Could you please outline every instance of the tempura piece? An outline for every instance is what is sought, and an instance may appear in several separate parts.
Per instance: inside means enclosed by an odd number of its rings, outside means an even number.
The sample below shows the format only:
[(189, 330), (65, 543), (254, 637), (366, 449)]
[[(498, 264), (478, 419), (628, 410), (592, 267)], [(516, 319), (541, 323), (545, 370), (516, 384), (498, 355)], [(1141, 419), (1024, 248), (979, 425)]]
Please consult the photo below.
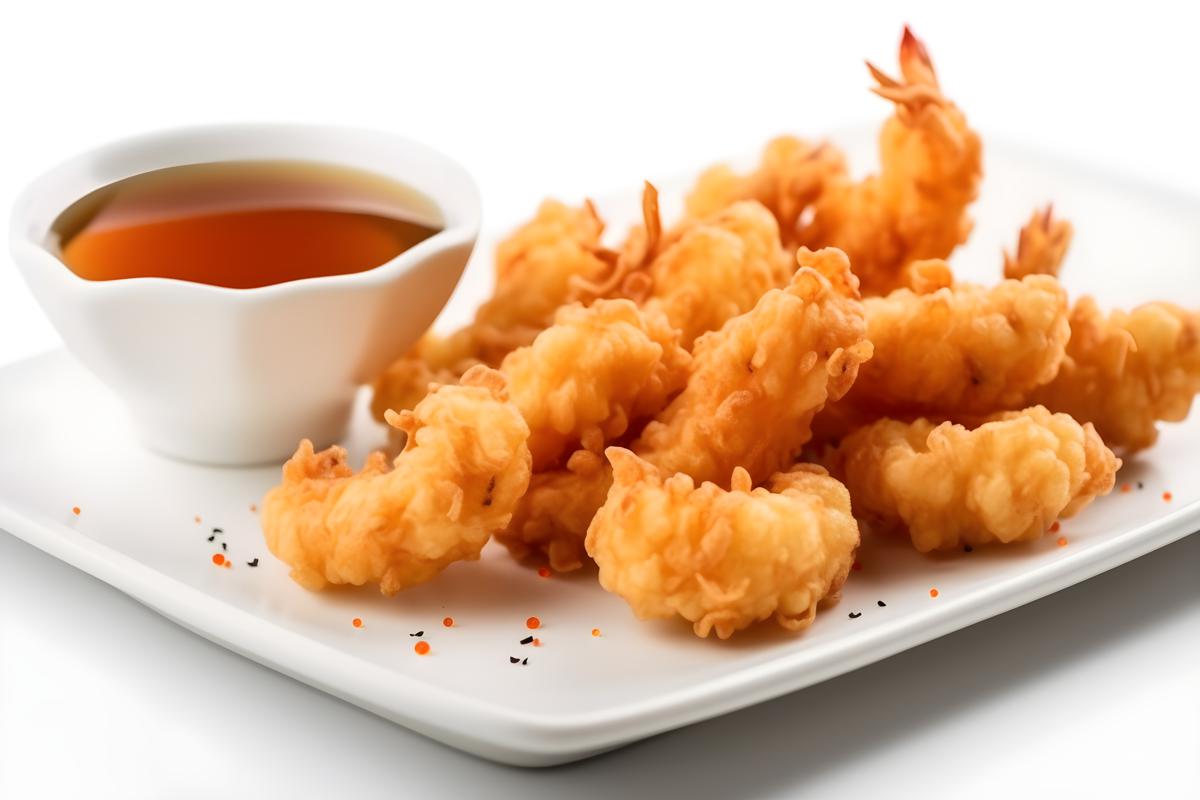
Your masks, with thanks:
[(535, 472), (553, 465), (569, 448), (592, 436), (602, 444), (623, 435), (632, 421), (647, 418), (659, 412), (686, 381), (690, 356), (679, 344), (679, 334), (659, 312), (639, 309), (631, 300), (598, 300), (587, 308), (575, 303), (558, 309), (553, 325), (540, 333), (531, 345), (514, 350), (502, 362), (501, 369), (508, 378), (512, 398), (531, 428), (530, 446)]
[(1053, 380), (1036, 393), (1035, 400), (1056, 411), (1065, 412), (1080, 420), (1093, 423), (1107, 444), (1130, 452), (1150, 447), (1158, 438), (1157, 421), (1180, 422), (1187, 417), (1194, 396), (1200, 391), (1200, 314), (1165, 302), (1147, 303), (1128, 312), (1115, 310), (1105, 317), (1090, 297), (1083, 297), (1077, 302), (1070, 315), (1071, 336), (1063, 365)]
[(1082, 426), (1066, 414), (1053, 414), (1040, 405), (1017, 412), (1004, 413), (973, 430), (947, 422), (938, 425), (923, 418), (908, 424), (885, 418), (850, 435), (842, 442), (833, 460), (833, 471), (847, 483), (857, 516), (879, 521), (884, 526), (907, 531), (916, 549), (922, 552), (988, 544), (1027, 541), (1041, 536), (1056, 519), (1069, 517), (1112, 488), (1120, 462), (1106, 446), (1090, 423)]
[(357, 475), (346, 463), (346, 451), (336, 446), (317, 454), (307, 439), (283, 468), (283, 482), (267, 494), (261, 511), (266, 544), (274, 555), (290, 566), (293, 580), (308, 589), (319, 590), (330, 584), (377, 584), (386, 596), (430, 579), (455, 560), (475, 560), (491, 534), (504, 528), (530, 480), (529, 429), (516, 407), (508, 401), (503, 375), (480, 365), (464, 373), (460, 385), (437, 387), (410, 411), (388, 414), (388, 422), (406, 432), (406, 446), (390, 467), (383, 452), (373, 453)]
[[(530, 343), (537, 333), (551, 324), (557, 308), (572, 299), (572, 278), (594, 278), (607, 270), (607, 263), (598, 253), (604, 225), (589, 202), (581, 209), (573, 208), (552, 200), (542, 202), (534, 219), (515, 231), (497, 246), (495, 261), (496, 286), (492, 298), (480, 307), (475, 320), (475, 337), (483, 345), (488, 363), (493, 363), (509, 350)], [(503, 349), (504, 353), (496, 354), (496, 348)]]
[(1053, 277), (1037, 275), (1019, 281), (1007, 280), (991, 288), (961, 283), (922, 295), (908, 289), (899, 289), (886, 296), (864, 299), (869, 338), (874, 345), (874, 357), (864, 367), (844, 402), (863, 408), (925, 412), (938, 415), (983, 414), (1026, 406), (1032, 391), (1053, 379), (1062, 361), (1070, 332), (1066, 293)]
[(695, 219), (707, 219), (740, 201), (754, 200), (764, 206), (776, 218), (783, 241), (794, 249), (799, 237), (804, 214), (833, 179), (845, 180), (846, 169), (843, 155), (829, 143), (814, 144), (792, 136), (780, 136), (767, 144), (758, 167), (748, 174), (739, 175), (726, 165), (717, 165), (704, 172), (686, 199), (686, 215)]
[(498, 245), (495, 257), (495, 286), (492, 297), (478, 309), (473, 323), (447, 337), (428, 332), (410, 352), (397, 359), (375, 380), (372, 412), (381, 422), (385, 411), (411, 409), (427, 392), (430, 383), (453, 383), (469, 367), (481, 363), (495, 367), (513, 349), (531, 343), (537, 334), (551, 323), (556, 309), (574, 297), (573, 278), (595, 279), (609, 268), (599, 243), (604, 224), (589, 202), (579, 209), (551, 200), (543, 201), (534, 219), (521, 226)]
[(813, 203), (813, 222), (802, 231), (800, 242), (810, 247), (834, 246), (847, 253), (865, 295), (884, 294), (904, 284), (903, 267), (916, 259), (946, 258), (956, 246), (965, 241), (972, 225), (966, 210), (976, 197), (982, 172), (981, 142), (959, 109), (942, 94), (925, 46), (906, 27), (900, 47), (900, 66), (903, 80), (896, 80), (867, 64), (878, 85), (874, 93), (897, 104), (894, 115), (885, 123), (880, 136), (880, 173), (855, 183), (843, 173), (829, 182)]
[(599, 567), (600, 585), (626, 600), (640, 619), (679, 617), (692, 622), (695, 635), (706, 638), (713, 630), (722, 640), (757, 621), (772, 617), (787, 630), (798, 631), (812, 623), (820, 601), (836, 598), (852, 564), (859, 537), (858, 526), (850, 512), (850, 497), (845, 488), (818, 466), (800, 465), (773, 477), (770, 488), (753, 489), (749, 474), (739, 467), (733, 471), (728, 492), (709, 482), (699, 486), (683, 473), (664, 479), (656, 468), (624, 448), (608, 448), (615, 484), (587, 532), (586, 547)]
[[(431, 384), (455, 384), (467, 369), (480, 363), (470, 328), (465, 328), (450, 336), (443, 337), (428, 331), (416, 344), (409, 353), (390, 364), (375, 380), (372, 393), (371, 412), (376, 419), (383, 422), (387, 411), (399, 411), (413, 408), (428, 393)], [(396, 435), (402, 445), (402, 434), (398, 429), (390, 428), (389, 432)]]
[(534, 473), (527, 492), (518, 503), (511, 522), (505, 530), (495, 536), (519, 561), (546, 563), (555, 571), (564, 572), (580, 568), (588, 558), (583, 544), (587, 529), (597, 511), (604, 502), (612, 482), (611, 468), (601, 455), (587, 450), (577, 450), (568, 458), (565, 469)]
[(741, 202), (731, 206), (706, 221), (689, 226), (648, 265), (647, 274), (650, 279), (647, 306), (662, 310), (674, 325), (680, 329), (683, 346), (690, 347), (701, 334), (718, 329), (729, 319), (751, 309), (766, 291), (786, 285), (795, 266), (781, 245), (776, 221), (765, 208), (755, 202)]
[(1030, 219), (1021, 229), (1015, 254), (1004, 251), (1004, 276), (1009, 279), (1019, 279), (1032, 274), (1058, 275), (1060, 267), (1073, 237), (1073, 228), (1067, 220), (1053, 218), (1053, 205), (1047, 205), (1044, 210), (1035, 211)]
[(664, 234), (658, 212), (657, 190), (646, 182), (643, 198), (643, 225), (634, 228), (621, 251), (610, 258), (614, 267), (602, 281), (574, 281), (581, 299), (609, 296), (627, 297), (664, 312), (672, 325), (680, 330), (683, 347), (690, 348), (699, 335), (718, 328), (728, 319), (750, 309), (766, 290), (785, 286), (794, 271), (794, 258), (783, 248), (776, 219), (758, 201), (735, 202), (702, 219), (689, 219)]
[(857, 298), (856, 283), (844, 254), (830, 248), (816, 253), (802, 249), (797, 256), (800, 267), (787, 288), (768, 291), (751, 310), (730, 320), (721, 329), (699, 338), (693, 350), (693, 371), (683, 392), (646, 428), (632, 449), (668, 474), (682, 472), (701, 482), (724, 483), (735, 467), (744, 467), (756, 483), (791, 464), (811, 435), (810, 422), (827, 401), (839, 399), (856, 379), (860, 365), (872, 355), (861, 304)]

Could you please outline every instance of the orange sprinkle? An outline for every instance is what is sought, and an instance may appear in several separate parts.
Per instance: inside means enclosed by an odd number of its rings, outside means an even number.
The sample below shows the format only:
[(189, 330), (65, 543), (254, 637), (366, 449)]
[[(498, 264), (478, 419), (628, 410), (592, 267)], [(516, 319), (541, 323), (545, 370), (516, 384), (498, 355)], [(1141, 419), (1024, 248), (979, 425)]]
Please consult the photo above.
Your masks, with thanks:
[(454, 626), (454, 621), (452, 617), (446, 616), (442, 622), (443, 626), (449, 628)]
[(81, 512), (81, 508), (77, 506), (73, 506), (71, 510), (74, 515), (79, 516)]
[(545, 566), (541, 566), (537, 571), (538, 575), (543, 578), (547, 578), (551, 577), (551, 570)]
[(418, 641), (414, 646), (415, 653), (422, 656), (428, 654), (430, 651), (430, 645), (425, 641)]
[(1059, 531), (1061, 526), (1059, 522), (1055, 521), (1049, 528), (1050, 533), (1055, 533)]
[(939, 595), (939, 590), (936, 588), (932, 588), (928, 591), (931, 598), (937, 598)]
[(226, 561), (225, 557), (222, 553), (217, 553), (212, 556), (212, 562), (214, 565), (221, 566), (225, 565)]
[(602, 634), (599, 628), (593, 628), (591, 632), (592, 637), (598, 637)]
[(531, 644), (536, 647), (540, 647), (542, 644), (540, 639), (538, 638), (534, 638)]
[(540, 627), (541, 623), (540, 619), (535, 616), (531, 616), (526, 620), (526, 624), (527, 628), (531, 629), (536, 629)]
[(1127, 493), (1131, 491), (1132, 487), (1130, 483), (1125, 483), (1120, 486), (1120, 491), (1123, 493)]
[(1168, 491), (1162, 493), (1162, 499), (1166, 502), (1170, 502), (1172, 499), (1172, 493)]
[(352, 621), (353, 627), (358, 628), (363, 628), (363, 622), (361, 618), (356, 617)]
[(1059, 537), (1057, 540), (1057, 544), (1059, 547), (1063, 547), (1067, 545), (1068, 541), (1066, 537)]
[(250, 504), (249, 509), (252, 513), (256, 513), (258, 509), (257, 508), (256, 504)]

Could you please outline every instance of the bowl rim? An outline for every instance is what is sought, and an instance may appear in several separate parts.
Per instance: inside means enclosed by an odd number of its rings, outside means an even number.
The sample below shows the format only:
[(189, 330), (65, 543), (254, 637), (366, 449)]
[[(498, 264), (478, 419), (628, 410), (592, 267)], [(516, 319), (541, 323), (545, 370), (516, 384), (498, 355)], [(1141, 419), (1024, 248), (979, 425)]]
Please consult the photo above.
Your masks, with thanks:
[[(289, 295), (341, 289), (368, 289), (388, 284), (422, 264), (430, 255), (457, 247), (472, 246), (478, 237), (482, 214), (481, 196), (475, 179), (457, 160), (425, 143), (382, 129), (324, 124), (243, 122), (170, 127), (119, 138), (79, 152), (38, 175), (18, 194), (10, 218), (10, 249), (17, 266), (28, 282), (37, 270), (66, 288), (95, 293), (184, 293), (212, 299), (258, 301)], [(450, 178), (446, 186), (419, 185), (397, 170), (346, 163), (331, 145), (329, 156), (295, 157), (280, 156), (277, 160), (302, 161), (348, 166), (369, 171), (409, 184), (430, 198), (442, 213), (458, 220), (379, 266), (357, 272), (311, 277), (250, 288), (237, 288), (155, 276), (95, 281), (78, 276), (31, 231), (37, 205), (54, 192), (56, 183), (87, 172), (92, 164), (104, 157), (136, 153), (143, 149), (172, 142), (201, 144), (231, 136), (268, 139), (285, 136), (328, 137), (343, 144), (348, 140), (380, 142), (415, 153), (422, 160), (433, 163)], [(194, 163), (208, 163), (202, 158), (164, 158), (159, 166), (133, 170), (126, 177), (161, 168)], [(51, 220), (81, 197), (73, 194), (52, 205), (61, 206)], [(122, 178), (114, 177), (99, 183), (96, 189)], [(274, 159), (247, 156), (247, 160), (265, 161)], [(226, 156), (210, 162), (237, 160)]]

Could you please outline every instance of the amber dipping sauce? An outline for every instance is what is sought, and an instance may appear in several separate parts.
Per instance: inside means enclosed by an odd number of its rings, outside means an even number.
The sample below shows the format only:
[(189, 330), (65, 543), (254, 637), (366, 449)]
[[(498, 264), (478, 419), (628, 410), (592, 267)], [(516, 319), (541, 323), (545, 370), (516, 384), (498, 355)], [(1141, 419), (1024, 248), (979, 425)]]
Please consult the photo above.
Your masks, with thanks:
[(233, 161), (177, 166), (132, 176), (89, 193), (65, 210), (52, 225), (50, 239), (65, 264), (82, 279), (104, 281), (144, 277), (168, 278), (245, 290), (313, 277), (357, 273), (378, 267), (442, 229), (442, 216), (433, 202), (410, 187), (369, 172), (335, 165), (296, 161)]

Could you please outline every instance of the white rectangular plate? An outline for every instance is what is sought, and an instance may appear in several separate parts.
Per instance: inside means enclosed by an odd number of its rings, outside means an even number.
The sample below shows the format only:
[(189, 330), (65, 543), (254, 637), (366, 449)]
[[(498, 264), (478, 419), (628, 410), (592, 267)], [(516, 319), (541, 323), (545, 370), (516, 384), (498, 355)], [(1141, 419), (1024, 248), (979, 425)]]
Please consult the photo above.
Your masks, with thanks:
[[(0, 527), (109, 583), (208, 639), (437, 740), (491, 759), (522, 765), (550, 765), (584, 757), (657, 733), (772, 698), (845, 672), (1056, 591), (1177, 539), (1200, 527), (1200, 422), (1167, 426), (1159, 446), (1125, 465), (1117, 482), (1126, 485), (1037, 543), (942, 556), (919, 556), (901, 541), (866, 540), (842, 600), (800, 636), (764, 625), (727, 642), (697, 640), (684, 623), (638, 623), (622, 601), (601, 591), (592, 572), (546, 578), (511, 562), (498, 546), (489, 546), (480, 562), (453, 565), (440, 579), (389, 600), (367, 589), (310, 594), (292, 583), (263, 546), (253, 506), (277, 479), (278, 467), (227, 470), (171, 461), (141, 450), (116, 399), (63, 352), (0, 368)], [(961, 274), (989, 281), (1000, 273), (1000, 247), (1009, 244), (1035, 204), (1054, 199), (1058, 212), (1077, 223), (1077, 239), (1063, 276), (1072, 293), (1091, 292), (1106, 306), (1162, 298), (1200, 307), (1200, 200), (1005, 148), (991, 147), (976, 236), (953, 260)], [(486, 290), (491, 248), (485, 245), (443, 321), (462, 320)], [(615, 232), (623, 232), (638, 207), (638, 189), (600, 206)], [(361, 408), (349, 446), (357, 459), (383, 437)], [(520, 644), (530, 615), (541, 617), (540, 646)], [(681, 182), (663, 187), (667, 213), (677, 207)], [(413, 653), (417, 630), (433, 649), (426, 657)], [(852, 157), (870, 153), (869, 141), (850, 141)], [(234, 567), (216, 567), (211, 557), (222, 551)]]

